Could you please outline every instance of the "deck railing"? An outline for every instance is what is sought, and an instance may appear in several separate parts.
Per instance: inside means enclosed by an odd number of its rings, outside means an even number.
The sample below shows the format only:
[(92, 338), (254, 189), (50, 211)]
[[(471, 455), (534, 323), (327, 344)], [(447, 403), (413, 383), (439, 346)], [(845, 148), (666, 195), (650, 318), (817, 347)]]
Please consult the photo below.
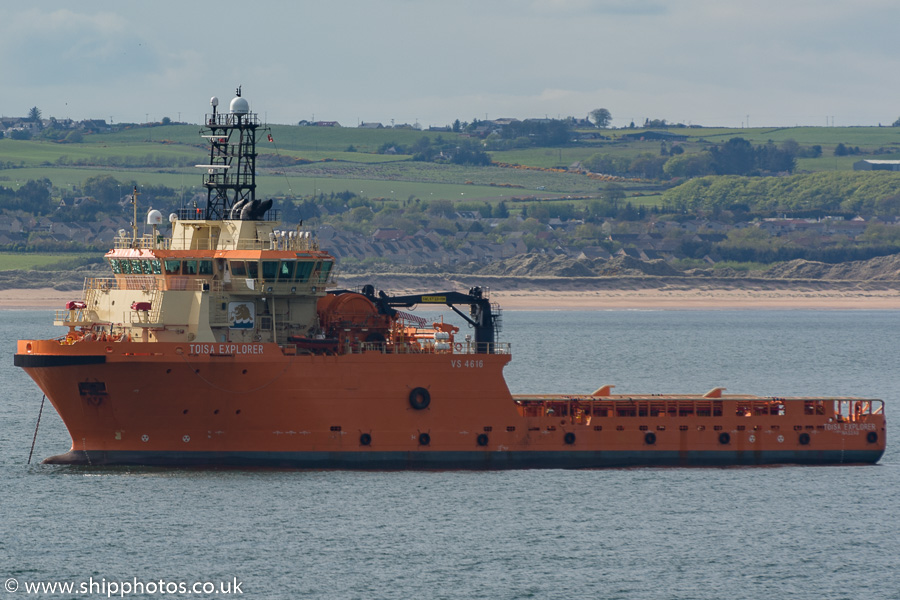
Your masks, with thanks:
[(160, 249), (165, 250), (170, 248), (171, 239), (161, 235), (146, 234), (141, 237), (135, 238), (128, 236), (119, 236), (115, 237), (113, 243), (115, 249), (128, 249), (132, 248), (139, 249)]
[[(438, 349), (433, 345), (426, 345), (413, 343), (407, 344), (388, 342), (364, 342), (357, 345), (350, 346), (349, 353), (359, 354), (373, 352), (384, 354), (438, 354), (451, 356), (456, 355), (467, 355), (470, 360), (477, 360), (477, 356), (487, 354), (511, 354), (511, 345), (507, 343), (484, 344), (477, 348), (475, 344), (462, 344), (459, 349), (452, 345), (449, 349)], [(307, 352), (293, 344), (283, 344), (282, 348), (286, 354), (301, 354)], [(340, 347), (336, 353), (347, 353), (347, 347)], [(484, 350), (483, 352), (475, 352), (479, 349)]]

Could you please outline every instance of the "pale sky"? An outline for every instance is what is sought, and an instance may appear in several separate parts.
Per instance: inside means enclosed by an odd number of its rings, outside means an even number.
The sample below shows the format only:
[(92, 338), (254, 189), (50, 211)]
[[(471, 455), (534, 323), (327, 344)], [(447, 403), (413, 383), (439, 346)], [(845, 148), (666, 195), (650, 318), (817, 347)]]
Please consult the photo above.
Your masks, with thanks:
[(197, 1), (44, 0), (25, 3), (5, 2), (0, 9), (0, 75), (5, 86), (0, 105), (1, 116), (23, 116), (36, 105), (45, 118), (102, 119), (124, 122), (158, 121), (165, 117), (199, 124), (215, 94), (226, 107), (239, 84), (253, 111), (269, 123), (295, 123), (301, 119), (334, 120), (347, 127), (365, 121), (448, 125), (454, 120), (586, 116), (593, 108), (608, 108), (617, 127), (648, 118), (710, 126), (887, 125), (900, 117), (900, 58), (897, 39), (900, 5), (896, 0), (666, 0), (317, 0)]

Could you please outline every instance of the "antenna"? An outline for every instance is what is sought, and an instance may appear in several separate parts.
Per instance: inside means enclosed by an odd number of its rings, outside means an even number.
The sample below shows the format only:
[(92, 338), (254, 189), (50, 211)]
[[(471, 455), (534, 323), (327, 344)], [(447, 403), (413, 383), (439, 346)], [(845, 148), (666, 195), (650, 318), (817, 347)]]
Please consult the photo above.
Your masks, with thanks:
[(133, 208), (132, 233), (133, 233), (132, 244), (133, 248), (137, 246), (137, 197), (138, 193), (136, 184), (133, 189), (132, 198), (131, 200)]

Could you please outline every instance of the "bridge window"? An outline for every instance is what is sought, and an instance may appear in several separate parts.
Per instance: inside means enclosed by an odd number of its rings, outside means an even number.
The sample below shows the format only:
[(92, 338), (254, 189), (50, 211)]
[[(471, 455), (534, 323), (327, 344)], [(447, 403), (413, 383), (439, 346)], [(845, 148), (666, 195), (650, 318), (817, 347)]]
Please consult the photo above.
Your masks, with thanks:
[(323, 283), (327, 281), (333, 264), (331, 261), (326, 261), (321, 264), (320, 271), (319, 282)]
[(213, 271), (212, 260), (200, 260), (199, 263), (199, 271), (198, 271), (200, 275), (212, 275)]
[(297, 261), (282, 261), (281, 263), (279, 275), (279, 281), (291, 281), (293, 277), (294, 269)]
[(113, 273), (116, 274), (120, 274), (121, 272), (120, 264), (119, 260), (115, 259), (108, 259), (111, 268)]
[(263, 279), (267, 281), (275, 281), (277, 277), (278, 271), (279, 261), (262, 261), (263, 273)]
[(198, 260), (184, 260), (183, 263), (183, 275), (196, 275), (198, 268)]
[(312, 261), (298, 261), (296, 270), (295, 275), (295, 281), (302, 282), (306, 282), (309, 278), (313, 268), (314, 262)]
[(179, 275), (181, 271), (181, 260), (165, 260), (164, 264), (165, 268), (166, 275)]
[(150, 265), (151, 272), (154, 274), (161, 274), (161, 264), (159, 259), (153, 259), (149, 261)]
[(236, 277), (246, 277), (246, 267), (244, 261), (231, 261), (230, 266), (232, 274)]

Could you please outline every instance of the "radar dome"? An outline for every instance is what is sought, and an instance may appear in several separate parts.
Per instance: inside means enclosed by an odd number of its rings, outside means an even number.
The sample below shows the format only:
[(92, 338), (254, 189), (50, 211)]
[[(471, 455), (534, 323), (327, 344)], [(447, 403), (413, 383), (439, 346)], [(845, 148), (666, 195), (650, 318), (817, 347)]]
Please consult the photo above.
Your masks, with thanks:
[(230, 104), (230, 112), (234, 114), (245, 114), (249, 113), (250, 109), (248, 101), (242, 97), (238, 96), (233, 99)]
[(147, 225), (160, 225), (163, 221), (163, 217), (160, 211), (155, 209), (149, 211), (147, 217)]

